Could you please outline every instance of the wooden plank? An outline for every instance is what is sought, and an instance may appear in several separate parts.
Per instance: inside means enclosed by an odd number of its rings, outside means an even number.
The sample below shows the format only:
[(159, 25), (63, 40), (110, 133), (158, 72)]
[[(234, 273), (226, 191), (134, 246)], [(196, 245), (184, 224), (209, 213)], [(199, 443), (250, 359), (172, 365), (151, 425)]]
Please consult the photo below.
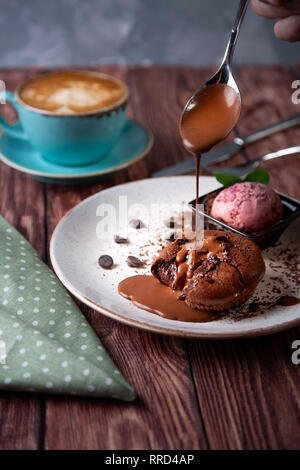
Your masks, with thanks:
[(294, 330), (285, 334), (249, 340), (218, 342), (199, 342), (191, 341), (190, 346), (190, 353), (203, 416), (209, 441), (212, 449), (296, 449), (299, 445), (299, 395), (297, 391), (299, 380), (299, 371), (291, 362), (291, 343), (300, 335)]
[[(207, 342), (193, 341), (189, 342), (189, 352), (200, 403), (209, 443), (213, 449), (296, 449), (300, 441), (299, 416), (299, 395), (297, 391), (300, 375), (300, 369), (291, 363), (291, 345), (293, 340), (299, 337), (299, 328), (288, 332), (268, 337), (241, 341)], [(278, 67), (270, 68), (244, 67), (240, 72), (238, 81), (241, 87), (243, 99), (243, 112), (237, 129), (242, 135), (260, 128), (296, 112), (290, 101), (290, 86), (292, 77), (288, 70)], [(271, 174), (272, 184), (278, 189), (300, 198), (300, 166), (297, 160), (290, 158), (266, 165)], [(247, 153), (251, 159), (260, 154), (299, 143), (300, 128), (275, 136), (248, 149)]]
[[(45, 256), (44, 215), (43, 184), (31, 178), (11, 169), (0, 162), (0, 185), (1, 189), (0, 208), (0, 213), (30, 241), (43, 259)], [(7, 392), (0, 392), (0, 449), (38, 449), (40, 440), (40, 435), (44, 433), (42, 414), (43, 402), (38, 395)], [(0, 79), (4, 80), (8, 89), (13, 90), (25, 78), (31, 75), (31, 71), (13, 70), (0, 73)], [(15, 119), (16, 113), (7, 106), (1, 105), (1, 112), (7, 120)]]
[[(46, 430), (46, 445), (48, 449), (203, 449), (207, 446), (202, 426), (185, 348), (184, 340), (149, 334), (117, 323), (89, 309), (82, 307), (93, 327), (101, 338), (106, 348), (131, 384), (135, 387), (139, 399), (130, 404), (111, 401), (57, 397), (49, 397), (47, 401)], [(49, 186), (47, 193), (49, 234), (53, 231), (54, 227), (67, 210), (86, 197), (110, 185), (147, 175), (147, 168), (144, 162), (139, 162), (127, 171), (123, 172), (104, 184), (98, 184), (86, 187), (61, 187)], [(132, 68), (127, 78), (124, 69), (106, 67), (101, 69), (128, 80), (132, 91), (131, 111), (138, 118), (143, 115), (144, 105), (147, 109), (143, 122), (151, 127), (153, 117), (156, 113), (158, 89), (149, 94), (147, 92), (150, 82), (146, 82), (148, 70), (144, 70), (145, 76), (141, 82), (141, 70)], [(173, 95), (164, 97), (165, 102), (158, 116), (161, 123), (167, 121), (165, 128), (166, 135), (172, 137), (177, 117), (167, 112), (173, 105)], [(161, 131), (160, 136), (161, 142), (168, 141), (164, 145), (164, 157), (170, 160), (177, 147), (170, 138), (165, 140)], [(154, 73), (162, 91), (167, 90), (170, 77), (163, 69)], [(146, 162), (151, 167), (152, 158), (156, 159), (154, 150)]]
[[(300, 112), (300, 104), (296, 105), (292, 103), (292, 94), (293, 90), (291, 86), (295, 76), (286, 68), (282, 67), (270, 67), (266, 68), (258, 67), (244, 67), (240, 74), (241, 90), (243, 98), (243, 110), (238, 128), (241, 133), (248, 133), (267, 125)], [(291, 196), (300, 198), (300, 177), (299, 154), (294, 156), (286, 157), (264, 163), (262, 167), (266, 168), (270, 173), (272, 187), (280, 191), (285, 192)], [(300, 139), (300, 125), (290, 130), (275, 135), (269, 138), (255, 144), (247, 148), (247, 155), (252, 159), (269, 152), (288, 147), (299, 145)]]

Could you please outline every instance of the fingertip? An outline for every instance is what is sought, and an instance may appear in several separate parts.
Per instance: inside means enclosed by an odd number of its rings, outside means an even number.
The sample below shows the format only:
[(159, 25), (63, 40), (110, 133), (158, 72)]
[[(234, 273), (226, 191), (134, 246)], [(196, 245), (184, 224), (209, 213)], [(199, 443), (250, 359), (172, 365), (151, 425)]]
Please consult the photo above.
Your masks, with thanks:
[(291, 14), (291, 10), (286, 3), (280, 1), (276, 2), (269, 0), (251, 0), (253, 10), (257, 15), (262, 16), (266, 18), (273, 19), (289, 17)]
[(265, 16), (265, 13), (262, 9), (260, 0), (251, 0), (251, 5), (253, 10), (257, 15), (261, 16)]
[(280, 20), (275, 23), (274, 28), (274, 33), (277, 38), (284, 41), (292, 42), (296, 42), (300, 40), (300, 15), (294, 15)]
[(283, 41), (287, 41), (289, 39), (286, 39), (282, 33), (282, 28), (280, 24), (280, 21), (279, 21), (275, 23), (273, 28), (275, 37), (278, 39)]

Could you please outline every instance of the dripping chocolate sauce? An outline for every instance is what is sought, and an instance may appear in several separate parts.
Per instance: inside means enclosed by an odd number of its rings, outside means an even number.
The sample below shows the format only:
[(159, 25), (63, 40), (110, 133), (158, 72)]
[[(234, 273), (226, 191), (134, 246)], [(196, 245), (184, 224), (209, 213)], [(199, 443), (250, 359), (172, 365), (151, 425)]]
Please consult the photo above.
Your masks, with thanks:
[(188, 305), (183, 301), (178, 300), (179, 293), (166, 286), (161, 283), (152, 275), (139, 275), (127, 278), (120, 282), (118, 289), (120, 295), (130, 300), (137, 307), (168, 319), (189, 322), (207, 322), (215, 319), (220, 316), (220, 312), (213, 312), (205, 310), (196, 310)]
[(215, 145), (224, 139), (230, 132), (236, 123), (240, 114), (241, 106), (240, 99), (237, 93), (232, 87), (222, 84), (215, 84), (200, 89), (189, 102), (182, 115), (180, 125), (180, 132), (183, 144), (186, 149), (194, 155), (196, 172), (196, 200), (195, 223), (195, 249), (199, 248), (200, 238), (198, 227), (199, 174), (201, 154), (208, 151)]
[(199, 238), (198, 223), (199, 175), (201, 154), (208, 151), (227, 136), (236, 124), (241, 110), (240, 98), (232, 87), (222, 84), (214, 84), (201, 89), (196, 93), (182, 114), (180, 125), (180, 132), (184, 147), (194, 155), (196, 171), (196, 201), (195, 224), (195, 244), (189, 247), (191, 254), (189, 263), (181, 263), (178, 259), (177, 290), (173, 290), (162, 284), (152, 276), (134, 276), (123, 280), (118, 286), (119, 294), (126, 298), (131, 300), (133, 304), (140, 308), (170, 319), (182, 321), (204, 322), (213, 320), (220, 315), (206, 310), (197, 310), (187, 306), (184, 301), (178, 299), (185, 282), (192, 274), (194, 265), (196, 261)]
[(200, 163), (201, 155), (200, 153), (196, 153), (194, 154), (196, 173), (196, 201), (195, 222), (195, 240), (194, 249), (196, 250), (199, 245), (199, 237), (200, 235), (198, 229), (199, 212), (198, 209), (199, 203), (198, 205), (199, 197), (199, 175)]

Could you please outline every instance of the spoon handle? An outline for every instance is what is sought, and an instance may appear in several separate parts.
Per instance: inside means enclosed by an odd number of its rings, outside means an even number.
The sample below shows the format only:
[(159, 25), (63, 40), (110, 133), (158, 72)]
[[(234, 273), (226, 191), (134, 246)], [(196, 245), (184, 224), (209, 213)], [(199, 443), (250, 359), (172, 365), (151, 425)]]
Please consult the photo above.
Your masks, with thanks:
[(249, 2), (249, 0), (240, 0), (239, 6), (231, 33), (230, 38), (228, 42), (225, 54), (223, 60), (222, 64), (226, 63), (230, 64), (241, 27)]

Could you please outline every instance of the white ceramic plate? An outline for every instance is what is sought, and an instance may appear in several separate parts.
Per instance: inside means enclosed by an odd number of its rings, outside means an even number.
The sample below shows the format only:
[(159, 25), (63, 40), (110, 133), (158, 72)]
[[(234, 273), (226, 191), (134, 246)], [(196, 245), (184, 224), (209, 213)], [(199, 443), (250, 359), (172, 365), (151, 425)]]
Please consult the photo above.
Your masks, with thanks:
[[(162, 217), (172, 215), (171, 204), (187, 203), (195, 197), (195, 177), (185, 176), (143, 180), (113, 187), (96, 194), (82, 202), (66, 215), (57, 226), (51, 241), (50, 254), (55, 272), (69, 291), (84, 303), (99, 312), (121, 322), (150, 331), (180, 336), (221, 339), (263, 335), (277, 332), (300, 324), (300, 304), (288, 307), (282, 307), (276, 304), (276, 300), (283, 295), (299, 296), (297, 276), (292, 274), (294, 268), (299, 267), (300, 241), (300, 223), (296, 221), (284, 233), (277, 246), (264, 251), (267, 268), (265, 277), (249, 301), (241, 307), (230, 312), (228, 316), (215, 321), (204, 323), (194, 323), (169, 320), (137, 308), (117, 293), (118, 283), (127, 276), (136, 275), (137, 269), (129, 268), (126, 263), (127, 256), (131, 254), (146, 259), (155, 255), (159, 247), (159, 236), (169, 231), (162, 225)], [(127, 196), (127, 205), (132, 208), (132, 204), (141, 204), (139, 217), (147, 226), (140, 230), (134, 230), (129, 233), (130, 244), (126, 245), (117, 245), (113, 240), (112, 235), (100, 240), (96, 233), (96, 228), (102, 234), (98, 224), (102, 219), (99, 210), (114, 207), (116, 217), (119, 216), (120, 196)], [(201, 195), (219, 187), (214, 178), (208, 177), (200, 177)], [(116, 263), (112, 270), (104, 270), (98, 266), (98, 259), (101, 254), (110, 254)], [(155, 211), (158, 203), (167, 205), (155, 220), (150, 224), (146, 216), (148, 210)], [(140, 274), (149, 273), (150, 259), (146, 266), (137, 270)], [(126, 220), (131, 220), (133, 213), (126, 215)], [(286, 246), (290, 252), (283, 255)]]

